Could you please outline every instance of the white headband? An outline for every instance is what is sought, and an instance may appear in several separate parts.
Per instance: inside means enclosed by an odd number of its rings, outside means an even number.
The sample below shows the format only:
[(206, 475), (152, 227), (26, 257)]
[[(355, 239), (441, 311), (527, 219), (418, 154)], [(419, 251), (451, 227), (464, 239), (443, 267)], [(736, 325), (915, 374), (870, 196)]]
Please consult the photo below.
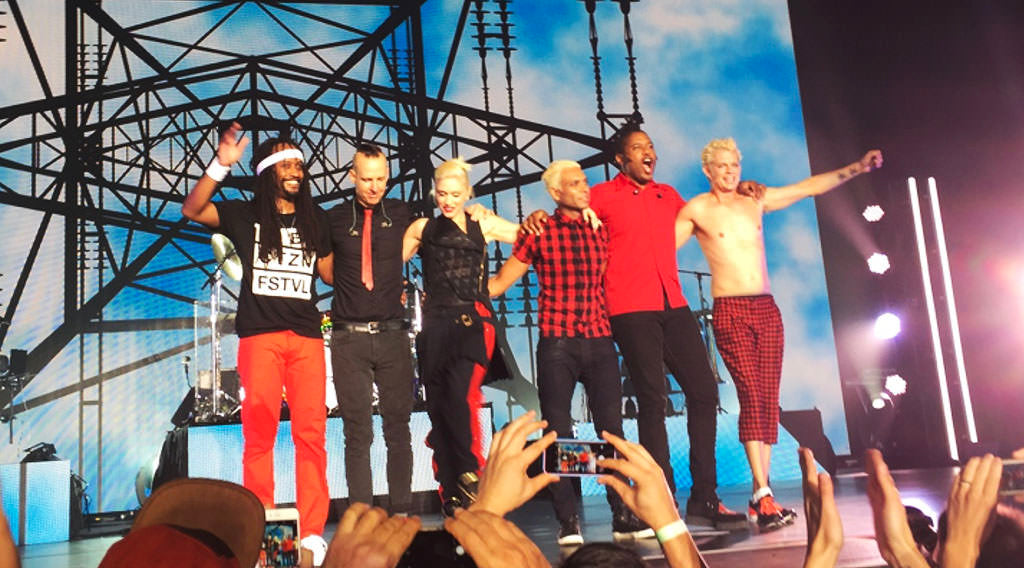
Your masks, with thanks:
[(256, 176), (260, 175), (267, 168), (283, 160), (294, 158), (304, 161), (304, 157), (300, 149), (293, 148), (289, 148), (274, 153), (265, 158), (256, 165)]

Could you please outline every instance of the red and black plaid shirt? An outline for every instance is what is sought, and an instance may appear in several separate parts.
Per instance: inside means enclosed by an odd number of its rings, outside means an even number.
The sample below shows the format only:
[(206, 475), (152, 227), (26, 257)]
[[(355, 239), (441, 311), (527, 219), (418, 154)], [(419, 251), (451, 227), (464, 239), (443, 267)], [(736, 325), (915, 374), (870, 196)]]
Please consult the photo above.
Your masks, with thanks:
[(545, 230), (541, 235), (520, 234), (514, 246), (513, 255), (522, 262), (533, 265), (540, 285), (539, 306), (539, 327), (542, 337), (606, 337), (611, 335), (604, 289), (604, 274), (608, 258), (608, 239), (606, 230), (602, 227), (596, 231), (581, 218), (573, 220), (556, 211), (548, 220)]

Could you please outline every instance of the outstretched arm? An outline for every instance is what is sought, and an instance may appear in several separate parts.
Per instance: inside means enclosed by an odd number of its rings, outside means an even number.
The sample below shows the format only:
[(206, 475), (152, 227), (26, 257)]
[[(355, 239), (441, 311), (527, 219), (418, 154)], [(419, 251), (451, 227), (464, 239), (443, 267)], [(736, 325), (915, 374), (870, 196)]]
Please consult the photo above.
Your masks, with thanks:
[(861, 174), (869, 172), (881, 167), (883, 163), (881, 150), (870, 150), (858, 161), (832, 171), (810, 177), (794, 184), (775, 188), (768, 188), (764, 195), (764, 205), (766, 212), (785, 208), (803, 198), (822, 194)]
[[(210, 172), (224, 168), (229, 168), (240, 159), (249, 141), (248, 137), (237, 138), (242, 126), (235, 121), (221, 136), (215, 160), (217, 164), (211, 165), (186, 197), (182, 206), (182, 214), (191, 220), (195, 221), (212, 228), (219, 227), (219, 216), (216, 208), (211, 201), (213, 194), (227, 172), (223, 172), (218, 180), (211, 177)], [(221, 167), (217, 168), (218, 163)]]
[(403, 240), (403, 262), (408, 262), (418, 250), (420, 246), (422, 233), (424, 227), (428, 220), (425, 218), (419, 218), (412, 222), (404, 233)]
[(496, 275), (490, 278), (488, 282), (488, 291), (490, 296), (493, 297), (503, 294), (508, 288), (525, 275), (529, 268), (529, 264), (525, 263), (514, 256), (510, 256)]

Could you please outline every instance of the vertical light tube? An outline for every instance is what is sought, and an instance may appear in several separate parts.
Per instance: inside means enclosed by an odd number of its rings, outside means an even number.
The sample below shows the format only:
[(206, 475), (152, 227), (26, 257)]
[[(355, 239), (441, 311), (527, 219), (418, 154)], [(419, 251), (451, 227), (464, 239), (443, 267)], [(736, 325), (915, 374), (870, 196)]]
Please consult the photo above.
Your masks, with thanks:
[(932, 213), (935, 226), (938, 244), (941, 271), (946, 298), (958, 378), (964, 407), (970, 441), (974, 443), (978, 441), (973, 410), (966, 373), (957, 312), (952, 284), (943, 224), (937, 194), (937, 185), (934, 177), (929, 177), (928, 182)]
[(938, 378), (950, 457), (954, 460), (959, 460), (959, 456), (954, 429), (946, 375), (940, 340), (933, 292), (931, 284), (930, 271), (916, 180), (911, 176), (907, 181), (914, 222), (915, 235), (921, 268), (922, 278), (932, 340), (934, 356)]

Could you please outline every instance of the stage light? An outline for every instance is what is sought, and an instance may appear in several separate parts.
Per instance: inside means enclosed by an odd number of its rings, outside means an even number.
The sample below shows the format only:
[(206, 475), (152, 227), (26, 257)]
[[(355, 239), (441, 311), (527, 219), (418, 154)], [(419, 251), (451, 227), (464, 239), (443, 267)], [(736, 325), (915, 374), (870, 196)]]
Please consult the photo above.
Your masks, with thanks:
[(878, 205), (868, 205), (865, 209), (861, 215), (869, 222), (876, 222), (880, 220), (884, 215), (884, 210)]
[(886, 254), (875, 252), (867, 260), (868, 267), (871, 272), (877, 274), (884, 274), (891, 266), (888, 258)]
[(891, 374), (886, 376), (884, 386), (885, 390), (897, 396), (905, 394), (907, 389), (907, 382), (898, 374)]
[(876, 410), (881, 410), (885, 408), (887, 403), (892, 403), (892, 398), (889, 393), (882, 391), (878, 396), (874, 397), (871, 403), (872, 408)]
[(891, 339), (899, 335), (901, 328), (901, 321), (897, 315), (887, 312), (877, 316), (874, 327), (874, 333), (877, 338), (882, 339)]

